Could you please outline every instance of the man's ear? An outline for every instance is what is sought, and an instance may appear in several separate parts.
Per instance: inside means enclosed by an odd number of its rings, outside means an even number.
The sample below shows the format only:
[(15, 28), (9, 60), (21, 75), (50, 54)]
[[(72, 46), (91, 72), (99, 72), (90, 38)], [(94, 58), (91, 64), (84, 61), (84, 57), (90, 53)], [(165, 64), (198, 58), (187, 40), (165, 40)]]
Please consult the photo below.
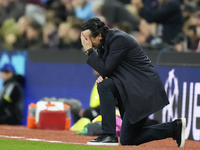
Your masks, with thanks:
[(102, 38), (102, 34), (100, 32), (97, 37), (101, 40)]

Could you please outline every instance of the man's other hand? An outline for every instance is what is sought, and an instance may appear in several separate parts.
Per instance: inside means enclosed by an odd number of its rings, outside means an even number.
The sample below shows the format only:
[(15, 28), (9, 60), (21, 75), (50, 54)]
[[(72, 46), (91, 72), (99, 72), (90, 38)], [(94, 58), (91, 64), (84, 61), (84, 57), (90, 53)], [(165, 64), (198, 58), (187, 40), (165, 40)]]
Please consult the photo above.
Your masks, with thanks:
[[(102, 76), (99, 76), (96, 81), (96, 84), (100, 83), (104, 80)], [(108, 79), (108, 77), (105, 77), (105, 79)]]

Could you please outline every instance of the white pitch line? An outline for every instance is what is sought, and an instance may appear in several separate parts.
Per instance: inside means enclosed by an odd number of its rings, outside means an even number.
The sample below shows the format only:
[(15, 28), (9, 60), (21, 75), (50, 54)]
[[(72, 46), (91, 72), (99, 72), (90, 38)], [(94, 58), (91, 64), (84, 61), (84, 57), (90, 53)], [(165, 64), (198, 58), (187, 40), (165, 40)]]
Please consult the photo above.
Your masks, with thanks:
[(55, 141), (48, 140), (42, 139), (32, 138), (28, 138), (21, 136), (23, 137), (15, 136), (10, 136), (0, 135), (0, 138), (15, 139), (21, 139), (29, 141), (36, 141), (40, 142), (55, 143), (69, 144), (82, 145), (86, 145), (88, 144), (80, 143), (75, 143), (69, 142)]
[(25, 137), (12, 136), (10, 136), (0, 135), (0, 137), (5, 138), (18, 139), (24, 139)]

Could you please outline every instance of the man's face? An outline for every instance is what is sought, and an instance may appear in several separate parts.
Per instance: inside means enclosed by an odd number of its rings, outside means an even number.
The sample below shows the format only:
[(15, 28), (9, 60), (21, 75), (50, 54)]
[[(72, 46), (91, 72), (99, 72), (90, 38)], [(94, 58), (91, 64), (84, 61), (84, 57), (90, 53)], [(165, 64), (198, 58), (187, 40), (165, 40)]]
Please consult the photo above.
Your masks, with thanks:
[(95, 37), (92, 37), (91, 32), (89, 29), (88, 30), (82, 31), (82, 33), (86, 38), (88, 35), (92, 43), (92, 47), (95, 49), (96, 49), (102, 46), (101, 43), (101, 41), (102, 37), (100, 33), (97, 37), (93, 38)]

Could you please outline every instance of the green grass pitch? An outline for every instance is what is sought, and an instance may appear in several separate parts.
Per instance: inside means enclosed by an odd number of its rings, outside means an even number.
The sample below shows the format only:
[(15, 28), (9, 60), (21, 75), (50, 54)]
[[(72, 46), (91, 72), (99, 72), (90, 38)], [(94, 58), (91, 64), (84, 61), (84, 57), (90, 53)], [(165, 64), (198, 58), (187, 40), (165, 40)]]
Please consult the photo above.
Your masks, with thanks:
[(112, 150), (109, 148), (93, 147), (89, 146), (79, 145), (68, 144), (52, 143), (39, 142), (27, 141), (12, 140), (8, 139), (0, 139), (0, 149), (3, 150)]

